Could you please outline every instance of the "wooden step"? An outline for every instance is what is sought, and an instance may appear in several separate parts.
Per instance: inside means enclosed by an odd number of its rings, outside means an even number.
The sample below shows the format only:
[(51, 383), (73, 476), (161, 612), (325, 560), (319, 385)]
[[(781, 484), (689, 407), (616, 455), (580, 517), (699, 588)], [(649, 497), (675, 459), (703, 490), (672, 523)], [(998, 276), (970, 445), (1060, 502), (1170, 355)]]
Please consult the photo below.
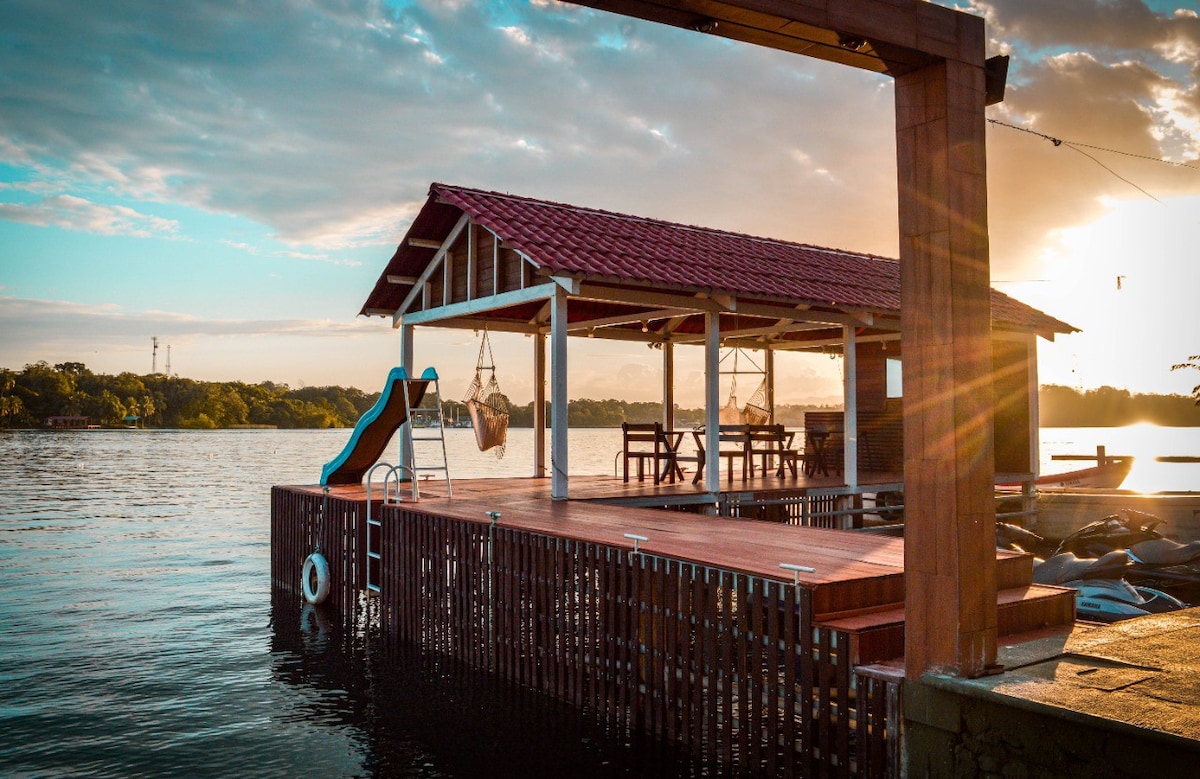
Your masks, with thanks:
[[(894, 570), (872, 576), (863, 575), (853, 579), (823, 583), (816, 587), (814, 593), (814, 609), (821, 618), (889, 610), (904, 602), (904, 579), (902, 570)], [(997, 590), (1001, 591), (1028, 586), (1032, 583), (1033, 555), (997, 549), (996, 572)]]
[[(997, 594), (997, 634), (1002, 637), (1073, 624), (1074, 618), (1074, 590), (1046, 585), (1027, 584), (1002, 590)], [(851, 662), (856, 665), (886, 661), (903, 655), (905, 610), (902, 604), (895, 604), (890, 607), (843, 614), (820, 616), (814, 621), (814, 626), (834, 629), (850, 636)]]

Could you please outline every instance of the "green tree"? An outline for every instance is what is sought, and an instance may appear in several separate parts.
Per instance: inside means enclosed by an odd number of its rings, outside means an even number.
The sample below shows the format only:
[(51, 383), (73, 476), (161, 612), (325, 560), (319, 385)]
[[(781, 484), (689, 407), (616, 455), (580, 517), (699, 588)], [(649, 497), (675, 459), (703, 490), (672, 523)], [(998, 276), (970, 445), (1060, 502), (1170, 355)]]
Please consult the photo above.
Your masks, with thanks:
[(14, 419), (20, 417), (24, 409), (20, 398), (14, 395), (2, 395), (0, 398), (0, 417), (4, 418), (4, 428), (10, 428)]
[(116, 395), (109, 390), (105, 389), (98, 395), (88, 396), (83, 399), (82, 406), (84, 413), (97, 423), (108, 425), (116, 424), (122, 421), (127, 412), (124, 406)]
[[(1177, 364), (1172, 366), (1172, 371), (1176, 370), (1191, 369), (1200, 370), (1200, 355), (1191, 355), (1186, 362)], [(1192, 395), (1196, 405), (1200, 405), (1200, 384), (1197, 384), (1192, 390)]]
[(157, 410), (154, 398), (148, 393), (141, 396), (141, 401), (140, 401), (143, 418), (143, 426), (149, 425), (153, 416)]
[(51, 367), (44, 360), (25, 366), (17, 381), (17, 387), (13, 390), (20, 397), (28, 415), (40, 422), (50, 416), (80, 413), (75, 395), (76, 386), (74, 375)]

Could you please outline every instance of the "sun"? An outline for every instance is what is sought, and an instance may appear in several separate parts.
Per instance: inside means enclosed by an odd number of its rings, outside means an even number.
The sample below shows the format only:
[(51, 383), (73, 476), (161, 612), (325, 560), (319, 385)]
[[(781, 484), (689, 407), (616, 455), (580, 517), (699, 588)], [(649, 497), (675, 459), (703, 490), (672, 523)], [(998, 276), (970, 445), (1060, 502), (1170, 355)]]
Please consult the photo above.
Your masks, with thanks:
[(1153, 201), (1148, 199), (1108, 201), (1106, 214), (1089, 224), (1057, 231), (1036, 274), (1039, 279), (1003, 285), (1001, 290), (1075, 326), (1083, 331), (1039, 345), (1039, 382), (1088, 389), (1106, 385), (1143, 393), (1188, 394), (1195, 381), (1170, 367), (1200, 351), (1200, 332), (1196, 327), (1195, 307), (1200, 281), (1200, 195)]

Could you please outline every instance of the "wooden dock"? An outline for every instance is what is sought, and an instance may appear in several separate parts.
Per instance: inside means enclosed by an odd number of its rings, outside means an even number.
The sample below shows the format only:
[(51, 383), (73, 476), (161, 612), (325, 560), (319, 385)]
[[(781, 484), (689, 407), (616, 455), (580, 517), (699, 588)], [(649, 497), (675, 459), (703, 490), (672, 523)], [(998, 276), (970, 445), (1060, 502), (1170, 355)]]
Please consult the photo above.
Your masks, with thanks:
[[(433, 482), (419, 500), (385, 504), (373, 498), (371, 512), (383, 525), (370, 547), (380, 555), (379, 596), (367, 598), (366, 490), (360, 485), (275, 487), (272, 494), (272, 569), (276, 586), (296, 590), (302, 562), (318, 542), (333, 570), (330, 605), (348, 619), (370, 620), (390, 635), (463, 659), (592, 711), (615, 727), (649, 732), (734, 769), (773, 776), (886, 775), (896, 767), (899, 671), (882, 664), (903, 654), (904, 594), (904, 540), (866, 533), (620, 505), (612, 502), (688, 493), (691, 484), (655, 485), (602, 477), (573, 477), (571, 501), (550, 501), (548, 479), (457, 480), (452, 500)], [(1028, 555), (997, 553), (1000, 632), (1013, 634), (1071, 622), (1074, 604), (1072, 592), (1031, 585), (1032, 561)]]

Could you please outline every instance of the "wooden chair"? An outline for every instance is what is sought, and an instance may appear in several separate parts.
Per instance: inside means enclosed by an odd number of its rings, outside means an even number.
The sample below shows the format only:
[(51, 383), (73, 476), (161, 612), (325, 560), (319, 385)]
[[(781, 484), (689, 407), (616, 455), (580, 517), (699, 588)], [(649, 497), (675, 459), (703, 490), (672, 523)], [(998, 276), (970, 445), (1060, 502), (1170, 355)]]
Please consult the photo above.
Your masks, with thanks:
[(749, 425), (747, 432), (747, 447), (750, 476), (754, 475), (754, 458), (758, 458), (761, 464), (762, 475), (765, 477), (774, 459), (778, 458), (777, 477), (783, 477), (787, 468), (795, 478), (798, 474), (798, 462), (801, 455), (793, 447), (795, 433), (786, 431), (783, 425), (777, 424), (766, 425)]
[(660, 480), (659, 461), (666, 459), (665, 445), (662, 423), (622, 423), (623, 443), (622, 457), (623, 463), (623, 481), (629, 482), (629, 465), (631, 460), (635, 461), (638, 481), (644, 481), (644, 464), (650, 461), (654, 484), (658, 484)]

